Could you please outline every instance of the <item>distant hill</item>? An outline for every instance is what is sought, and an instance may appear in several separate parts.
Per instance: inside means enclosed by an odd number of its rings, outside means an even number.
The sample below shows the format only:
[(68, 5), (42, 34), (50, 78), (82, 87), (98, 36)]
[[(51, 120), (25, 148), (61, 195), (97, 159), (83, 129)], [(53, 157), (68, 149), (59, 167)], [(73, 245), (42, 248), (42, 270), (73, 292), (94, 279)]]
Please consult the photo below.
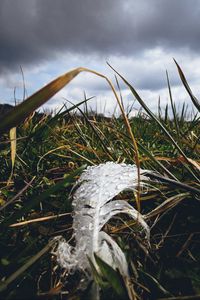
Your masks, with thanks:
[(1, 117), (11, 110), (13, 107), (12, 105), (8, 104), (0, 104), (0, 117)]

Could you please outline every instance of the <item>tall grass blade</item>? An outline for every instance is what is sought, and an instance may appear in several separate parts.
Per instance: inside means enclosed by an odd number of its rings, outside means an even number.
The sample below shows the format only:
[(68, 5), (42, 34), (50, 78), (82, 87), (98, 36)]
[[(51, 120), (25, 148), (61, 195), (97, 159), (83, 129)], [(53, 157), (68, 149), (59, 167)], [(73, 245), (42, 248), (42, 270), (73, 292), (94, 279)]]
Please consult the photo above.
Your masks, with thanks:
[(168, 105), (167, 103), (165, 108), (165, 112), (164, 121), (166, 125), (169, 119), (168, 106)]
[(177, 67), (179, 74), (181, 80), (191, 99), (193, 103), (199, 112), (200, 112), (200, 104), (198, 99), (194, 96), (190, 87), (188, 83), (182, 70), (179, 65), (174, 58), (174, 61)]
[(168, 88), (170, 100), (173, 114), (175, 124), (178, 135), (180, 134), (180, 131), (177, 118), (176, 108), (173, 102), (173, 99), (171, 89), (169, 78), (168, 73), (166, 70), (167, 82)]

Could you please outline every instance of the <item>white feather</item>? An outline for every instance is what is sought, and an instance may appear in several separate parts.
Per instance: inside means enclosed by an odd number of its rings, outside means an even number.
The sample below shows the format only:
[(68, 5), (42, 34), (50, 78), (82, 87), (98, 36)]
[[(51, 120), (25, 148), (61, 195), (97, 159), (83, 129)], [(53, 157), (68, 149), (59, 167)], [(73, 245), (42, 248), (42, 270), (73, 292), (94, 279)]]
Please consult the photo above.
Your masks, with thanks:
[[(149, 238), (149, 228), (141, 214), (128, 203), (124, 200), (111, 200), (124, 190), (136, 190), (138, 181), (137, 176), (137, 169), (135, 165), (118, 164), (113, 162), (109, 162), (96, 166), (88, 167), (83, 173), (77, 183), (77, 189), (74, 195), (73, 202), (74, 211), (73, 222), (73, 226), (76, 243), (75, 249), (63, 239), (59, 242), (58, 247), (56, 252), (57, 260), (61, 267), (65, 268), (69, 274), (78, 269), (83, 271), (87, 276), (91, 278), (92, 272), (88, 257), (98, 269), (94, 256), (95, 253), (113, 268), (118, 269), (123, 276), (128, 277), (128, 265), (124, 254), (116, 242), (106, 232), (102, 231), (103, 226), (115, 215), (121, 213), (127, 214), (132, 218), (138, 222), (145, 232), (148, 240)], [(145, 170), (140, 170), (142, 180), (149, 180), (143, 174)], [(141, 180), (141, 186), (144, 184)]]

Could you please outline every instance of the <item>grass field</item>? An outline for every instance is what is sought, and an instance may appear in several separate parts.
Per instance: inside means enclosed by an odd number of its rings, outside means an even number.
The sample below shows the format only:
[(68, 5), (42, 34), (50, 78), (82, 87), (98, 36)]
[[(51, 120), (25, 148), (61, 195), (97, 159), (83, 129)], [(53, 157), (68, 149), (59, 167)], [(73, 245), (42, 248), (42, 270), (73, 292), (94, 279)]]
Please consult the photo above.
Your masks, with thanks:
[[(125, 199), (136, 208), (140, 207), (141, 214), (149, 214), (147, 222), (151, 229), (151, 247), (149, 248), (135, 223), (128, 218), (114, 217), (104, 228), (118, 243), (126, 255), (129, 265), (133, 288), (135, 294), (132, 299), (180, 299), (184, 296), (193, 296), (195, 300), (200, 294), (200, 221), (199, 217), (200, 207), (200, 179), (199, 175), (200, 165), (200, 154), (199, 136), (200, 132), (199, 115), (194, 113), (189, 121), (187, 108), (183, 106), (181, 111), (177, 111), (170, 85), (168, 80), (169, 104), (163, 111), (158, 106), (158, 114), (151, 112), (132, 86), (122, 76), (121, 78), (130, 89), (135, 100), (139, 102), (143, 110), (136, 117), (129, 119), (121, 103), (121, 116), (109, 118), (90, 114), (87, 107), (87, 98), (82, 102), (82, 106), (77, 105), (69, 109), (63, 107), (62, 111), (54, 116), (50, 115), (34, 113), (34, 110), (44, 103), (83, 69), (76, 69), (57, 79), (22, 103), (7, 115), (1, 118), (0, 130), (1, 134), (0, 149), (0, 190), (1, 228), (0, 235), (1, 257), (0, 266), (1, 270), (0, 299), (89, 299), (88, 291), (79, 291), (81, 274), (73, 274), (66, 278), (66, 274), (57, 266), (55, 258), (51, 253), (52, 248), (51, 239), (61, 234), (68, 240), (72, 235), (72, 187), (86, 166), (94, 165), (109, 161), (123, 162), (157, 172), (161, 176), (170, 179), (165, 183), (153, 178), (149, 188), (142, 193), (125, 192), (120, 194), (120, 199)], [(101, 299), (123, 299), (127, 299), (124, 284), (118, 273), (107, 270), (98, 281), (101, 287)], [(199, 102), (193, 94), (181, 69), (177, 64), (180, 77), (187, 92), (195, 111), (199, 110)], [(120, 283), (123, 289), (117, 289)], [(173, 116), (168, 116), (171, 109)], [(99, 75), (108, 81), (104, 76)]]

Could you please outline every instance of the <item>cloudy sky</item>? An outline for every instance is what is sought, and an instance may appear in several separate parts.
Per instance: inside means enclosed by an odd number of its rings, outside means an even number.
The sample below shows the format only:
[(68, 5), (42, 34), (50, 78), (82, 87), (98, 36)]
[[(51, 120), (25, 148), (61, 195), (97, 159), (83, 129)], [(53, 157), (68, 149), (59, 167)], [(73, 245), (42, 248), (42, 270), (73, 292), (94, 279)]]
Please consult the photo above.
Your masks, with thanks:
[[(74, 68), (82, 66), (101, 72), (114, 80), (113, 72), (106, 63), (107, 61), (135, 87), (144, 100), (152, 109), (156, 110), (159, 96), (163, 107), (169, 101), (165, 71), (168, 70), (175, 103), (180, 106), (186, 102), (192, 110), (192, 105), (181, 83), (173, 59), (174, 57), (181, 66), (194, 93), (199, 96), (200, 88), (200, 0), (194, 0), (42, 0), (0, 0), (0, 103), (14, 103), (15, 96), (19, 102), (23, 99), (23, 83), (21, 69), (23, 70), (27, 95), (31, 94), (56, 77)], [(62, 105), (67, 99), (75, 103), (83, 99), (84, 91), (88, 97), (97, 96), (88, 103), (91, 108), (96, 108), (100, 112), (105, 111), (112, 114), (116, 104), (113, 96), (104, 80), (87, 74), (81, 74), (47, 104), (50, 109), (55, 109)], [(122, 94), (126, 105), (131, 106), (134, 100), (129, 90), (121, 84)], [(135, 103), (133, 108), (138, 109), (139, 105)]]

